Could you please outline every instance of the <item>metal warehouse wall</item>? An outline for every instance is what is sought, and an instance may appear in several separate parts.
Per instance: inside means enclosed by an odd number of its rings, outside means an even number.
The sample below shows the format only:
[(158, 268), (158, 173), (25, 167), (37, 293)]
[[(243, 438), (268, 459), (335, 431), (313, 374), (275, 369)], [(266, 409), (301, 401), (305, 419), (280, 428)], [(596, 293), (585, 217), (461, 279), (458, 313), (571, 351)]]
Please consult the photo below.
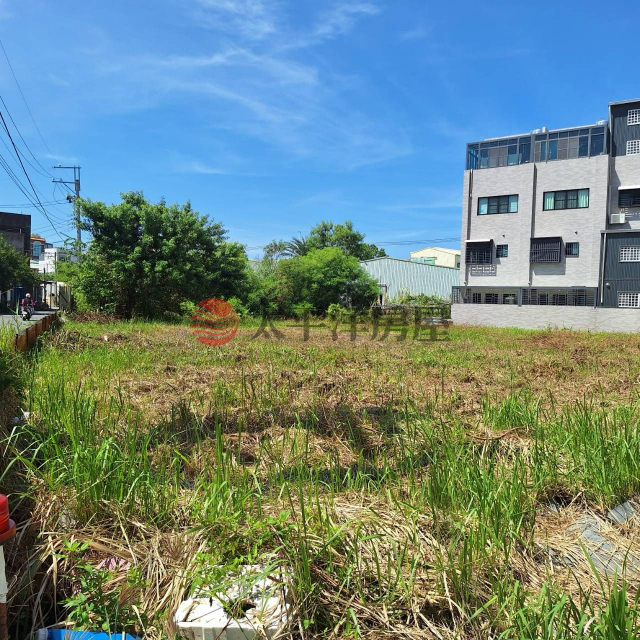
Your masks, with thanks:
[(404, 290), (412, 294), (419, 294), (436, 295), (447, 299), (451, 298), (452, 287), (459, 285), (459, 269), (438, 266), (387, 257), (364, 261), (360, 263), (367, 272), (381, 284), (387, 285), (387, 295), (388, 299), (394, 298)]

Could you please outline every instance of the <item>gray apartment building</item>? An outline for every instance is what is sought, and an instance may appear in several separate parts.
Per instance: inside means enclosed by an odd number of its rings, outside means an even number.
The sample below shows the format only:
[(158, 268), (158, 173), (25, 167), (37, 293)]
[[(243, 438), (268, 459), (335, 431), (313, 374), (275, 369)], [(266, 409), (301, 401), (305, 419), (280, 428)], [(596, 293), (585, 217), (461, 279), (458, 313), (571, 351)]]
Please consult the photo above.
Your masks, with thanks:
[(459, 323), (529, 328), (560, 327), (613, 331), (640, 331), (640, 99), (610, 103), (608, 120), (564, 129), (537, 128), (530, 133), (494, 138), (468, 144), (463, 190), (460, 285), (452, 291), (452, 319)]

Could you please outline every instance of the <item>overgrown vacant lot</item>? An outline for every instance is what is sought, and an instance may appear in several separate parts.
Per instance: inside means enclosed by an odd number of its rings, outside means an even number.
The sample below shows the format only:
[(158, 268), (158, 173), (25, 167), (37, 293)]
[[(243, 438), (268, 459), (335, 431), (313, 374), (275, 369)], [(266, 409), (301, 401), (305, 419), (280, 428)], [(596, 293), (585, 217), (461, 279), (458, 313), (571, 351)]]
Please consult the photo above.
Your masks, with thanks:
[(243, 326), (230, 344), (214, 348), (197, 343), (188, 327), (137, 323), (92, 324), (67, 322), (31, 362), (25, 404), (29, 420), (7, 432), (1, 452), (5, 469), (1, 484), (24, 496), (15, 515), (30, 518), (8, 556), (14, 579), (11, 605), (19, 638), (30, 631), (29, 611), (37, 610), (35, 625), (79, 615), (82, 606), (55, 604), (76, 594), (83, 581), (96, 591), (115, 594), (88, 617), (116, 628), (145, 628), (146, 637), (173, 637), (170, 621), (174, 608), (209, 566), (264, 562), (292, 567), (297, 637), (320, 638), (636, 638), (637, 576), (630, 560), (615, 580), (588, 561), (589, 543), (573, 525), (588, 512), (629, 559), (640, 555), (638, 518), (619, 526), (605, 520), (606, 510), (640, 492), (640, 406), (637, 393), (640, 370), (640, 337), (460, 328), (417, 336), (397, 330), (372, 341), (370, 328), (360, 327), (353, 342), (346, 326), (334, 337), (329, 326), (311, 325), (307, 341), (301, 327), (278, 323), (279, 338), (258, 335), (258, 326)]

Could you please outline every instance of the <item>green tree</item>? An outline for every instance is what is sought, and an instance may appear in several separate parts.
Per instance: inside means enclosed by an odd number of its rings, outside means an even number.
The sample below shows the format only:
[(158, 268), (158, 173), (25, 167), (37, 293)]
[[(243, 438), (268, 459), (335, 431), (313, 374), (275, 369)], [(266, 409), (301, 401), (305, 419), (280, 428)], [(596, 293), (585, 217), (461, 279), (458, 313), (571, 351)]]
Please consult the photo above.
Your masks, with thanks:
[(378, 287), (374, 279), (369, 276), (359, 264), (356, 257), (347, 255), (339, 247), (328, 247), (323, 249), (312, 249), (305, 255), (281, 262), (280, 267), (290, 285), (290, 289), (294, 292), (293, 304), (309, 303), (317, 310), (326, 311), (331, 304), (340, 303), (357, 308), (367, 307), (378, 293)]
[(82, 200), (79, 204), (84, 228), (92, 234), (93, 240), (78, 269), (77, 284), (89, 308), (111, 312), (123, 317), (157, 317), (178, 311), (180, 303), (186, 301), (196, 302), (208, 297), (241, 297), (246, 293), (248, 265), (245, 252), (240, 244), (228, 241), (224, 227), (193, 210), (188, 202), (184, 205), (167, 205), (164, 201), (149, 203), (140, 192), (121, 193), (121, 203), (108, 206), (101, 202)]
[(330, 247), (337, 247), (343, 250), (347, 255), (352, 256), (360, 260), (366, 260), (387, 255), (385, 251), (374, 244), (369, 244), (364, 242), (365, 235), (355, 230), (351, 221), (347, 220), (344, 224), (335, 224), (330, 221), (323, 221), (312, 228), (306, 240), (309, 248), (320, 249)]
[(29, 263), (29, 257), (20, 253), (9, 244), (1, 234), (0, 237), (0, 291), (5, 291), (16, 285), (21, 285), (28, 289), (34, 286), (40, 279), (37, 273), (30, 268)]

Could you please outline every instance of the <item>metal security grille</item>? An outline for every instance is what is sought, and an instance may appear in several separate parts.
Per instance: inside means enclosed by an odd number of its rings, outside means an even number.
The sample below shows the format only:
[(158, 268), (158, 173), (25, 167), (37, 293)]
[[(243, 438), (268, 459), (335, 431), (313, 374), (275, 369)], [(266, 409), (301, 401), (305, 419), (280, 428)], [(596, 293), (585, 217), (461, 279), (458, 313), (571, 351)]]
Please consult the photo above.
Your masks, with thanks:
[(620, 262), (640, 262), (640, 245), (636, 246), (620, 246)]
[(539, 238), (537, 239), (531, 239), (530, 256), (530, 262), (535, 263), (557, 263), (561, 261), (561, 238)]
[(477, 243), (466, 243), (466, 263), (470, 265), (479, 264), (492, 264), (492, 242), (479, 242)]
[(522, 304), (542, 306), (546, 305), (555, 306), (595, 306), (595, 289), (580, 288), (572, 289), (545, 289), (529, 288), (522, 290)]
[(507, 289), (503, 288), (475, 287), (470, 288), (464, 287), (453, 287), (452, 300), (453, 304), (485, 304), (498, 305), (509, 304), (516, 305), (518, 300), (518, 290), (513, 288)]
[(640, 154), (640, 140), (627, 140), (626, 155), (631, 155)]
[(469, 276), (496, 276), (497, 272), (496, 265), (490, 264), (471, 264), (469, 267)]
[(618, 196), (618, 201), (619, 207), (640, 207), (640, 189), (629, 189), (627, 190), (620, 190)]
[(640, 308), (640, 293), (626, 292), (618, 292), (618, 307), (623, 308)]
[(627, 124), (630, 125), (635, 125), (640, 124), (640, 109), (631, 109), (628, 111), (628, 115)]
[(579, 257), (579, 242), (569, 242), (565, 244), (565, 256), (572, 257)]

